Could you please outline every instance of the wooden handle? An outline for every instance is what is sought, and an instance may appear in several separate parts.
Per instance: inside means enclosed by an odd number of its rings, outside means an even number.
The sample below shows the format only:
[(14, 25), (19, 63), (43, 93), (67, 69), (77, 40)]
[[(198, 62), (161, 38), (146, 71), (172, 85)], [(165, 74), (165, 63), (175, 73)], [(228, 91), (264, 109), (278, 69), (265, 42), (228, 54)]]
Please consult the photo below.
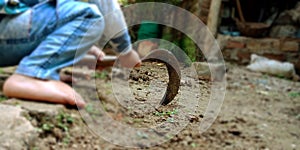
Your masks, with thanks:
[(97, 58), (93, 55), (86, 55), (75, 65), (84, 66), (92, 66), (94, 65), (104, 67), (102, 68), (113, 66), (114, 62), (117, 60), (117, 56), (108, 55), (103, 57), (102, 61), (97, 61)]
[(246, 22), (244, 18), (244, 16), (242, 10), (241, 5), (239, 0), (236, 0), (237, 7), (239, 15), (241, 22)]

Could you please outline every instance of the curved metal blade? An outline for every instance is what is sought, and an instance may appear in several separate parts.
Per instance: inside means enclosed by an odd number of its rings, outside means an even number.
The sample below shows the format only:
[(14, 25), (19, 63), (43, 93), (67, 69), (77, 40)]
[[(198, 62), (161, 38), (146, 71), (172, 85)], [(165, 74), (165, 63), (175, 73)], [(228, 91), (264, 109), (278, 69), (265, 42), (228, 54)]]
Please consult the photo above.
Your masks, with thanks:
[(179, 63), (178, 62), (175, 56), (170, 52), (166, 50), (153, 50), (153, 51), (141, 60), (144, 62), (151, 62), (155, 61), (160, 62), (165, 64), (167, 68), (169, 77), (169, 81), (168, 84), (167, 89), (160, 103), (162, 105), (166, 105), (170, 103), (175, 97), (178, 93), (180, 85), (181, 76)]

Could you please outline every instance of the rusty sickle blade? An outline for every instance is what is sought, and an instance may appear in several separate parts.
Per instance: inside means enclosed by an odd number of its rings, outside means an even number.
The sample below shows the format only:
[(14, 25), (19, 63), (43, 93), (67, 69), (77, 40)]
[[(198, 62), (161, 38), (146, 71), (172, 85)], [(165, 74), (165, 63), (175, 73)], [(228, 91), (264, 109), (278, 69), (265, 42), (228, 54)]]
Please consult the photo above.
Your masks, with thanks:
[(170, 52), (166, 50), (154, 50), (144, 58), (143, 59), (142, 61), (145, 62), (160, 62), (165, 64), (167, 68), (169, 77), (169, 81), (168, 84), (167, 89), (163, 98), (160, 103), (162, 105), (166, 105), (170, 103), (175, 97), (178, 93), (180, 85), (181, 76), (179, 63), (178, 62), (175, 56)]
[[(147, 56), (143, 58), (142, 62), (160, 62), (165, 64), (167, 68), (168, 72), (169, 78), (168, 86), (163, 98), (160, 103), (162, 105), (166, 105), (170, 103), (175, 97), (178, 93), (180, 85), (181, 76), (179, 63), (178, 62), (175, 56), (170, 52), (166, 50), (152, 50)], [(114, 62), (117, 60), (117, 56), (105, 56), (102, 62), (97, 63), (97, 67), (104, 67), (113, 66)], [(95, 56), (87, 56), (81, 61), (80, 65), (88, 64), (93, 64), (97, 62)]]

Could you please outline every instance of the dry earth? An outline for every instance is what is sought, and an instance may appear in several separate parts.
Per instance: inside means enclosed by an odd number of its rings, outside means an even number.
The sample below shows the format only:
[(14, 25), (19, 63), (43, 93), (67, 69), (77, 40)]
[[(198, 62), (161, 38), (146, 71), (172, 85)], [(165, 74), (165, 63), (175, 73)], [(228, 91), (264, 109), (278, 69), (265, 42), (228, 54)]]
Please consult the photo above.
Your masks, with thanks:
[[(18, 144), (24, 149), (42, 150), (47, 149), (123, 149), (124, 147), (113, 145), (100, 137), (86, 125), (93, 121), (96, 125), (101, 123), (99, 117), (107, 115), (115, 121), (137, 128), (144, 127), (152, 127), (160, 123), (166, 123), (166, 128), (175, 130), (179, 126), (188, 123), (177, 135), (169, 135), (162, 132), (153, 137), (151, 133), (145, 134), (134, 130), (124, 135), (113, 134), (108, 135), (117, 141), (131, 143), (133, 138), (140, 138), (141, 143), (147, 141), (166, 140), (166, 142), (149, 149), (300, 149), (300, 83), (249, 71), (242, 66), (227, 64), (227, 89), (225, 99), (220, 113), (213, 125), (204, 134), (199, 134), (198, 129), (210, 96), (210, 81), (194, 79), (188, 76), (189, 72), (185, 70), (179, 96), (175, 98), (173, 102), (165, 107), (157, 108), (157, 104), (162, 96), (168, 80), (165, 67), (156, 63), (150, 63), (137, 70), (131, 72), (129, 84), (132, 90), (135, 100), (125, 98), (118, 103), (115, 98), (111, 89), (112, 84), (108, 73), (98, 73), (94, 75), (96, 79), (96, 87), (91, 87), (91, 81), (86, 77), (79, 81), (76, 88), (86, 98), (89, 103), (88, 107), (84, 109), (85, 115), (92, 116), (90, 120), (84, 120), (75, 108), (66, 108), (60, 105), (44, 104), (39, 104), (11, 99), (7, 100), (2, 94), (0, 105), (25, 110), (22, 114), (31, 124), (35, 130), (34, 136), (28, 139), (20, 140), (17, 134), (6, 134), (8, 129), (0, 130), (1, 148), (6, 149), (11, 149)], [(110, 125), (108, 121), (102, 123), (107, 131), (114, 130), (121, 133), (122, 128)], [(4, 69), (1, 73), (1, 83), (11, 72)], [(198, 101), (194, 111), (190, 105), (194, 99)], [(144, 144), (134, 143), (136, 147), (143, 148)], [(5, 117), (1, 117), (1, 124), (5, 126)], [(13, 137), (21, 142), (6, 142), (9, 140), (14, 141)], [(118, 88), (121, 96), (123, 88)], [(96, 90), (99, 97), (94, 96)], [(5, 108), (0, 111), (7, 111)]]

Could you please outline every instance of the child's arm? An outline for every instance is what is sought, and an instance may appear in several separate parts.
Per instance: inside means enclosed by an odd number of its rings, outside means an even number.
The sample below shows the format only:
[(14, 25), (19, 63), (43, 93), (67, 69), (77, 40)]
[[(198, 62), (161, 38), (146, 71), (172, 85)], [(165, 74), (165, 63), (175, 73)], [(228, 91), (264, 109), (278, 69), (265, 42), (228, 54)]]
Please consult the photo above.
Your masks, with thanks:
[(127, 53), (132, 49), (131, 44), (131, 40), (127, 30), (127, 26), (121, 9), (119, 4), (118, 4), (117, 0), (89, 0), (89, 2), (96, 4), (100, 10), (104, 17), (105, 23), (104, 35), (106, 39), (107, 38), (111, 39), (111, 42), (114, 47), (118, 53), (123, 53), (123, 54)]
[(120, 57), (121, 64), (125, 67), (129, 67), (138, 66), (141, 64), (141, 60), (136, 52), (132, 50), (131, 41), (127, 28), (127, 26), (124, 18), (123, 13), (117, 1), (118, 0), (89, 0), (89, 2), (96, 4), (100, 10), (104, 17), (105, 21), (104, 37), (111, 39), (111, 43), (114, 47), (116, 50), (116, 52), (120, 53)]

